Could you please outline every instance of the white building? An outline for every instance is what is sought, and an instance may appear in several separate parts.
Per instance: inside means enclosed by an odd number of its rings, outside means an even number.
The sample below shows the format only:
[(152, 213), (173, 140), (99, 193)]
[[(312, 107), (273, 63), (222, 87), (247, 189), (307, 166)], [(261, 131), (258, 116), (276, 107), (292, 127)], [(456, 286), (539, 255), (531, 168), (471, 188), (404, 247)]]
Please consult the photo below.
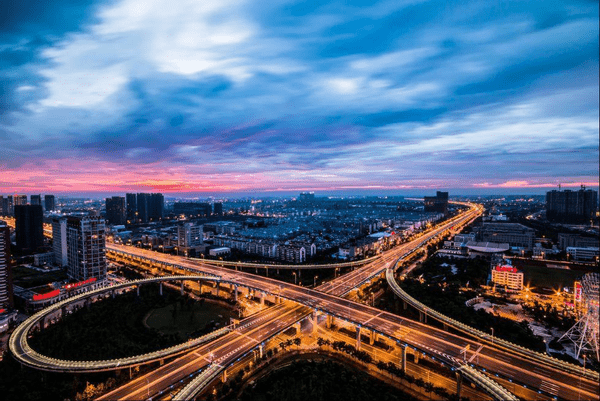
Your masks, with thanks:
[(600, 254), (598, 247), (566, 247), (566, 251), (570, 256), (573, 260), (582, 261), (586, 260), (591, 261), (595, 260)]
[(509, 265), (496, 265), (492, 270), (492, 282), (498, 286), (502, 286), (512, 290), (519, 290), (519, 291), (523, 289), (523, 272), (518, 271), (517, 269)]
[(193, 223), (185, 223), (185, 224), (178, 226), (178, 246), (184, 248), (193, 248), (198, 247), (203, 245), (203, 225), (196, 225)]
[(87, 216), (83, 217), (68, 217), (67, 222), (68, 276), (77, 280), (86, 280), (90, 278), (95, 278), (99, 281), (104, 280), (106, 276), (105, 235), (105, 223), (102, 218), (93, 216)]
[(67, 238), (67, 220), (64, 216), (63, 218), (54, 218), (52, 221), (52, 236), (53, 244), (54, 262), (57, 266), (62, 267), (68, 265)]

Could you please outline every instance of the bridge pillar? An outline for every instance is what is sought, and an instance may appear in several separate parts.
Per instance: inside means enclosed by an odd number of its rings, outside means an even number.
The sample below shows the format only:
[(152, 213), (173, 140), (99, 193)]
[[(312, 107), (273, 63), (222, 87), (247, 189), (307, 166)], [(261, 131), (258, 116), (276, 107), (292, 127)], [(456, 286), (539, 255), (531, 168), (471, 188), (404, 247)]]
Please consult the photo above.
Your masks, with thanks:
[(361, 330), (360, 326), (356, 326), (356, 349), (359, 350), (361, 345)]
[(419, 352), (415, 350), (414, 353), (414, 363), (417, 364), (418, 364), (419, 358)]
[(419, 321), (423, 323), (427, 323), (427, 314), (423, 312), (419, 311)]
[(260, 344), (258, 348), (258, 352), (259, 358), (262, 358), (263, 356), (264, 349), (263, 344)]
[(181, 281), (181, 287), (180, 292), (183, 297), (184, 294), (184, 281)]
[(137, 288), (137, 295), (139, 298), (140, 294), (140, 289), (141, 285), (138, 285)]
[(298, 276), (300, 279), (301, 275), (301, 271), (303, 270), (299, 269), (298, 270)]
[(298, 322), (294, 324), (294, 328), (296, 329), (296, 335), (300, 335), (301, 331), (301, 322)]
[(111, 296), (114, 300), (115, 296), (115, 290), (112, 290), (111, 292)]
[(310, 317), (310, 322), (312, 327), (311, 330), (311, 334), (313, 334), (317, 331), (318, 319), (317, 313), (314, 311), (313, 311)]
[(402, 346), (402, 362), (401, 360), (402, 366), (402, 371), (406, 373), (406, 366), (407, 350), (407, 346), (405, 345)]
[(66, 306), (62, 306), (61, 309), (61, 319), (64, 319), (66, 315)]
[(403, 303), (403, 309), (406, 310), (407, 310), (408, 305), (407, 304), (404, 300)]
[(370, 345), (373, 345), (374, 343), (377, 339), (377, 333), (371, 329), (369, 339)]
[(456, 399), (460, 399), (461, 397), (462, 378), (463, 378), (462, 372), (458, 371), (456, 371), (456, 380), (457, 384), (456, 391)]
[(220, 287), (220, 283), (218, 280), (216, 283), (216, 295), (218, 298), (219, 294)]
[(259, 294), (260, 298), (260, 305), (264, 305), (264, 296), (265, 296), (264, 292), (261, 291)]
[(163, 293), (163, 284), (161, 281), (159, 284), (159, 293), (162, 297)]
[(265, 267), (265, 271), (266, 277), (270, 277), (268, 275), (268, 267)]
[(233, 291), (234, 301), (238, 301), (238, 286), (236, 285), (234, 286), (233, 287)]
[(222, 383), (225, 383), (227, 380), (227, 370), (224, 370), (222, 374), (221, 381), (222, 379)]
[(329, 330), (334, 324), (335, 320), (334, 316), (330, 315), (327, 315), (326, 324), (326, 326)]
[(448, 331), (448, 325), (445, 323), (443, 323), (443, 327), (444, 331)]

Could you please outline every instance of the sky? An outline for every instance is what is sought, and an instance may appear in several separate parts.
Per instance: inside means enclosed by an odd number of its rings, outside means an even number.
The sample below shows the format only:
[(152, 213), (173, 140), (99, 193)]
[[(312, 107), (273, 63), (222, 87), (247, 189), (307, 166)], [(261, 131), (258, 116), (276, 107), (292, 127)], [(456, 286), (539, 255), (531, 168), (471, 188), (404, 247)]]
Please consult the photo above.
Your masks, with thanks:
[(0, 193), (115, 194), (131, 191), (187, 194), (331, 192), (424, 193), (450, 188), (467, 193), (540, 193), (556, 187), (598, 186), (599, 162), (598, 1), (318, 1), (286, 1), (108, 0), (4, 0), (0, 17)]

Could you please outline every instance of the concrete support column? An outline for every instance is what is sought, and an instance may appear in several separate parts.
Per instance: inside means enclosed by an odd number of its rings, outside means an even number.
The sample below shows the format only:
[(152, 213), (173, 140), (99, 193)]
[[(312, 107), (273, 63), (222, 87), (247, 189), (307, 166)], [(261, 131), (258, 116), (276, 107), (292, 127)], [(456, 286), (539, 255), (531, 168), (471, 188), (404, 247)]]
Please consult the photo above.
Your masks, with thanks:
[(376, 332), (371, 330), (370, 333), (369, 339), (370, 341), (370, 345), (373, 345), (374, 343), (377, 339), (377, 334)]
[(361, 330), (360, 326), (357, 326), (356, 329), (356, 349), (359, 350), (361, 345)]
[(402, 371), (406, 373), (406, 366), (407, 350), (407, 346), (403, 345), (402, 348), (402, 362), (401, 360), (402, 366)]
[(159, 293), (162, 297), (163, 293), (163, 284), (164, 283), (160, 282), (159, 287)]
[(265, 295), (264, 292), (261, 291), (259, 295), (260, 295), (260, 305), (264, 305), (264, 299)]
[(140, 289), (141, 285), (138, 285), (137, 288), (137, 295), (139, 298), (140, 294)]
[(408, 305), (407, 304), (404, 300), (403, 303), (403, 309), (406, 310), (407, 310)]
[(219, 294), (220, 287), (220, 283), (218, 280), (216, 283), (216, 295), (218, 298)]
[(181, 281), (181, 288), (180, 292), (183, 297), (184, 294), (184, 281)]
[(298, 336), (301, 332), (301, 322), (298, 322), (294, 324), (294, 328), (296, 329), (296, 333)]
[(445, 323), (443, 323), (443, 329), (446, 331), (448, 331), (448, 325)]
[(262, 344), (260, 344), (258, 348), (259, 354), (259, 358), (262, 358), (263, 356), (264, 348)]
[(315, 332), (317, 331), (318, 319), (317, 312), (313, 311), (310, 318), (310, 322), (312, 326), (311, 330), (311, 334), (317, 333)]
[(265, 267), (266, 278), (267, 276), (268, 278), (268, 267)]
[(238, 299), (238, 288), (236, 284), (233, 288), (234, 301), (237, 301)]
[(456, 399), (460, 399), (461, 395), (462, 379), (463, 377), (462, 372), (458, 371), (456, 371), (456, 380), (457, 384), (456, 391)]
[(222, 375), (221, 379), (224, 384), (227, 380), (227, 370), (224, 370), (222, 374)]
[(202, 281), (200, 280), (198, 280), (199, 294), (200, 295), (202, 295), (203, 291), (202, 285)]
[(114, 300), (115, 296), (115, 290), (112, 290), (111, 292), (111, 296)]
[(417, 364), (418, 364), (419, 358), (419, 352), (415, 350), (414, 353), (414, 363)]

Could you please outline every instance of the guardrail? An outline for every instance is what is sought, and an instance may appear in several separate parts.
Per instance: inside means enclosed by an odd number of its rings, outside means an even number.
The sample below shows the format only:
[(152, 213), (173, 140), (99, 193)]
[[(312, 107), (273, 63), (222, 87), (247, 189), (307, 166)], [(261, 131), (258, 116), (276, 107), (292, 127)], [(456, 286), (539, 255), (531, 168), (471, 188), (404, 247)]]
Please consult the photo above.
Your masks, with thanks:
[(203, 371), (187, 385), (175, 395), (172, 399), (174, 401), (181, 401), (190, 400), (202, 389), (216, 378), (225, 368), (224, 366), (217, 364), (211, 364), (208, 368)]
[(586, 377), (593, 380), (598, 381), (599, 377), (598, 372), (593, 371), (575, 365), (526, 348), (497, 337), (493, 337), (489, 334), (469, 326), (456, 320), (446, 316), (423, 304), (411, 296), (402, 289), (395, 279), (394, 272), (398, 265), (397, 262), (393, 267), (386, 270), (386, 280), (396, 295), (416, 309), (439, 321), (452, 327), (466, 334), (477, 337), (480, 340), (492, 345), (531, 359), (548, 364), (558, 369)]
[(195, 276), (166, 276), (148, 279), (141, 279), (102, 288), (81, 294), (58, 302), (36, 313), (19, 325), (9, 339), (9, 349), (18, 361), (28, 366), (49, 371), (72, 372), (91, 372), (111, 370), (148, 363), (175, 355), (184, 352), (201, 344), (214, 339), (232, 330), (229, 326), (225, 327), (193, 340), (167, 348), (140, 355), (117, 359), (86, 361), (63, 360), (42, 355), (31, 348), (28, 343), (27, 338), (29, 332), (48, 315), (57, 311), (69, 305), (103, 293), (147, 283), (178, 280), (218, 280), (219, 276), (205, 275), (197, 275)]
[(471, 367), (465, 364), (456, 369), (463, 373), (465, 377), (469, 379), (473, 383), (477, 385), (493, 397), (497, 401), (519, 401), (519, 399), (502, 386), (491, 379), (482, 373)]

